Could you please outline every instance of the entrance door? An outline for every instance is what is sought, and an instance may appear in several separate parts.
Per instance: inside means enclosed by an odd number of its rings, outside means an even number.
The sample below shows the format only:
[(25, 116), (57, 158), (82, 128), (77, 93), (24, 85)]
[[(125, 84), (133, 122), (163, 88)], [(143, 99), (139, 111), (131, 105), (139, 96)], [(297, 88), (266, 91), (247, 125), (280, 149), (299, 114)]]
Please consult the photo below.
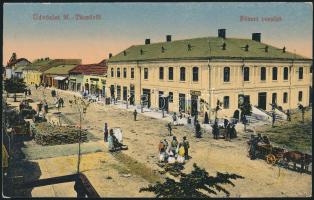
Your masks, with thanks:
[(266, 106), (267, 94), (266, 92), (260, 92), (262, 93), (258, 93), (258, 107), (264, 110), (266, 110)]
[(186, 102), (185, 98), (185, 94), (180, 93), (179, 96), (179, 111), (184, 113), (185, 111), (185, 100)]
[(164, 92), (163, 91), (159, 91), (159, 109), (162, 110), (163, 109), (165, 105), (163, 104), (165, 104), (163, 96)]
[(151, 105), (150, 96), (150, 89), (143, 89), (143, 94), (146, 98), (145, 97), (144, 105), (148, 105), (147, 106), (149, 109)]
[(198, 113), (197, 107), (198, 103), (198, 96), (194, 95), (191, 95), (191, 115), (194, 116)]
[(126, 101), (127, 101), (127, 87), (125, 86), (123, 86), (123, 100)]

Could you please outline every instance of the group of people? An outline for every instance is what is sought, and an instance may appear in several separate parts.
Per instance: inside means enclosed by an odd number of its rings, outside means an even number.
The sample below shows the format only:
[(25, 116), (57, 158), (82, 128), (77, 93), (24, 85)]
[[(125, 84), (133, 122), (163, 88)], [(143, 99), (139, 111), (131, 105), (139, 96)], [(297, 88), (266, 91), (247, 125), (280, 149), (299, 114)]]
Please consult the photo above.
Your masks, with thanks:
[(30, 97), (31, 93), (31, 89), (25, 89), (24, 93), (26, 97), (27, 96), (29, 95)]
[(249, 148), (250, 146), (249, 151), (249, 155), (251, 159), (252, 160), (256, 159), (256, 149), (257, 145), (261, 145), (263, 144), (270, 145), (270, 141), (268, 137), (266, 135), (262, 136), (259, 132), (259, 134), (256, 135), (258, 136), (253, 135), (252, 133), (251, 138), (248, 142)]
[(56, 104), (56, 106), (59, 110), (60, 107), (64, 107), (64, 101), (62, 97), (57, 97)]
[(175, 162), (182, 163), (189, 159), (189, 147), (190, 149), (189, 143), (186, 137), (184, 135), (182, 142), (179, 143), (175, 135), (173, 138), (170, 144), (168, 142), (166, 139), (160, 141), (159, 145), (158, 146), (159, 156), (159, 160), (160, 162), (175, 163)]
[[(228, 119), (224, 119), (224, 130), (223, 135), (225, 140), (230, 141), (232, 139), (237, 137), (237, 133), (235, 128), (235, 124), (230, 122), (229, 121)], [(218, 120), (216, 119), (212, 127), (212, 132), (214, 139), (219, 139), (220, 133), (219, 127), (218, 124)]]

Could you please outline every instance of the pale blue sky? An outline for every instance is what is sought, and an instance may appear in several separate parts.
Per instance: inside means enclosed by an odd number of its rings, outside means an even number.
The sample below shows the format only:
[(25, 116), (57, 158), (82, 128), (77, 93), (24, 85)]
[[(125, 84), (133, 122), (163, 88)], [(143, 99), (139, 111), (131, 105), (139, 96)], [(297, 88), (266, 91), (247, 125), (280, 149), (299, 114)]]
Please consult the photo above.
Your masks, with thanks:
[[(312, 56), (312, 21), (313, 9), (311, 4), (305, 3), (67, 3), (50, 4), (30, 3), (9, 3), (4, 5), (4, 61), (6, 62), (12, 51), (17, 52), (18, 57), (25, 57), (31, 60), (43, 56), (60, 57), (82, 57), (84, 63), (99, 61), (107, 57), (109, 52), (115, 54), (134, 44), (142, 44), (146, 38), (150, 38), (152, 42), (164, 41), (167, 34), (171, 34), (174, 40), (188, 38), (210, 36), (217, 36), (217, 28), (227, 28), (227, 37), (251, 38), (251, 32), (262, 32), (262, 41), (280, 47), (286, 46), (289, 52), (295, 50), (300, 54), (308, 57)], [(45, 15), (81, 14), (85, 15), (94, 14), (101, 14), (102, 20), (82, 21), (71, 20), (67, 21), (34, 21), (32, 17), (34, 13)], [(240, 22), (240, 15), (262, 17), (280, 16), (283, 20), (279, 22)]]

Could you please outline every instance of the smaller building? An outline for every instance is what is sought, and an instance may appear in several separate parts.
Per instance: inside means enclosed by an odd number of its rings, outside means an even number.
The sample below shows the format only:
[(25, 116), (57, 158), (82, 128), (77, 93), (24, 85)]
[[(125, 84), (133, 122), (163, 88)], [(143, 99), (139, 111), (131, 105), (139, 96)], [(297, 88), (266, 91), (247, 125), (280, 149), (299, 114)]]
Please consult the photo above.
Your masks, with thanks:
[(48, 58), (43, 58), (35, 60), (33, 63), (28, 64), (27, 66), (22, 69), (23, 73), (24, 80), (27, 85), (33, 85), (37, 84), (38, 85), (42, 84), (43, 78), (43, 72), (51, 67), (52, 60), (51, 60)]
[(69, 71), (69, 89), (73, 91), (81, 92), (85, 92), (92, 95), (105, 97), (106, 95), (106, 85), (107, 69), (107, 65), (105, 60), (104, 60), (99, 63), (95, 64), (77, 65), (76, 67)]
[(26, 66), (31, 63), (31, 62), (24, 58), (19, 58), (18, 60), (15, 53), (13, 53), (10, 59), (5, 68), (5, 78), (8, 79), (12, 78), (13, 77), (17, 77), (22, 78), (22, 69)]

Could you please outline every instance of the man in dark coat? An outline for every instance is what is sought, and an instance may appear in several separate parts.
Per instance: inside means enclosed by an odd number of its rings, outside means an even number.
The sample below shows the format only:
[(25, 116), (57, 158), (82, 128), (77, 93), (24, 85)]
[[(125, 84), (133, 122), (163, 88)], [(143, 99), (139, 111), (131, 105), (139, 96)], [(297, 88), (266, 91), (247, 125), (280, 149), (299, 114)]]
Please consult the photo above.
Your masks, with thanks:
[(199, 120), (196, 120), (195, 129), (195, 133), (197, 138), (201, 138), (201, 127), (198, 121)]
[(187, 140), (185, 135), (183, 138), (183, 143), (182, 141), (185, 152), (185, 160), (188, 160), (189, 158), (188, 150), (190, 146), (189, 147), (189, 142)]
[(134, 117), (134, 121), (136, 121), (137, 113), (136, 108), (133, 113)]
[(170, 121), (167, 125), (169, 133), (169, 137), (170, 136), (172, 135), (172, 129)]
[(215, 122), (212, 128), (212, 132), (213, 132), (214, 139), (218, 139), (219, 131), (218, 123), (216, 119)]
[(109, 134), (107, 123), (105, 123), (104, 130), (104, 141), (107, 142), (108, 140), (108, 132)]
[(287, 116), (287, 121), (291, 121), (291, 114), (289, 109), (288, 109), (286, 114)]
[(276, 117), (275, 112), (272, 112), (272, 126), (273, 128), (276, 120)]

